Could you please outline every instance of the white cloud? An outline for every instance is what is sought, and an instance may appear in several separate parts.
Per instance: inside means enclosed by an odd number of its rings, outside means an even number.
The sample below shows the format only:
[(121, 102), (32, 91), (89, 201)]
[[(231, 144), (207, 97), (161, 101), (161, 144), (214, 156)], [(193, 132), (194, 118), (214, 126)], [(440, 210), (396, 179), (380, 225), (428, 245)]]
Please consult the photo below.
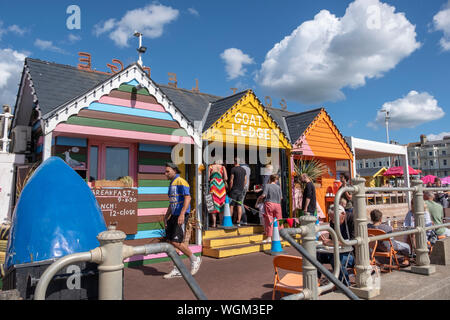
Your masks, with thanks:
[(193, 8), (188, 8), (188, 12), (193, 15), (195, 16), (199, 16), (199, 12), (197, 10)]
[(134, 32), (137, 31), (141, 32), (145, 37), (152, 38), (158, 38), (163, 34), (164, 26), (177, 19), (179, 12), (178, 10), (159, 4), (151, 4), (143, 8), (140, 8), (129, 11), (118, 21), (112, 18), (104, 22), (95, 25), (93, 31), (96, 36), (109, 32), (109, 38), (113, 40), (118, 47), (129, 47), (128, 40), (133, 37)]
[(429, 141), (442, 140), (443, 140), (444, 136), (450, 136), (450, 132), (443, 132), (436, 135), (434, 134), (429, 134), (428, 133), (427, 138)]
[[(390, 118), (389, 123), (389, 128), (395, 129), (404, 128), (413, 128), (421, 124), (442, 118), (445, 114), (442, 108), (438, 106), (437, 100), (427, 92), (420, 93), (416, 91), (412, 90), (405, 97), (389, 102), (384, 103), (382, 109), (388, 110)], [(378, 111), (375, 122), (383, 126), (385, 122), (385, 112)]]
[(433, 18), (433, 25), (435, 30), (438, 31), (442, 31), (444, 35), (440, 40), (440, 44), (443, 50), (445, 51), (449, 51), (450, 49), (450, 1), (445, 8), (437, 13)]
[(8, 48), (6, 49), (0, 49), (0, 105), (7, 104), (14, 107), (15, 102), (22, 71), (25, 58), (29, 54), (26, 52), (19, 52)]
[(36, 39), (34, 43), (35, 46), (44, 51), (50, 51), (59, 53), (66, 54), (66, 51), (54, 45), (52, 41), (43, 40), (39, 39)]
[(245, 75), (246, 71), (247, 71), (244, 67), (244, 65), (253, 64), (254, 60), (248, 55), (243, 53), (240, 49), (234, 48), (229, 48), (224, 51), (220, 56), (225, 62), (225, 67), (229, 80), (237, 78), (237, 77)]
[(72, 44), (81, 40), (81, 36), (77, 35), (70, 33), (72, 34), (69, 34), (68, 38), (70, 43), (72, 43)]
[(394, 68), (403, 59), (420, 47), (420, 43), (416, 41), (415, 27), (408, 21), (403, 13), (395, 13), (395, 8), (378, 0), (356, 0), (347, 7), (344, 17), (338, 17), (326, 10), (320, 11), (312, 20), (306, 21), (272, 48), (267, 54), (255, 80), (268, 92), (307, 104), (315, 104), (326, 101), (336, 101), (346, 98), (342, 90), (346, 87), (355, 88), (365, 85), (367, 79), (382, 77), (384, 73)]
[(14, 33), (18, 35), (23, 36), (28, 30), (17, 25), (14, 25), (16, 24), (7, 27), (3, 27), (3, 23), (4, 22), (0, 21), (0, 41), (4, 34), (10, 33)]

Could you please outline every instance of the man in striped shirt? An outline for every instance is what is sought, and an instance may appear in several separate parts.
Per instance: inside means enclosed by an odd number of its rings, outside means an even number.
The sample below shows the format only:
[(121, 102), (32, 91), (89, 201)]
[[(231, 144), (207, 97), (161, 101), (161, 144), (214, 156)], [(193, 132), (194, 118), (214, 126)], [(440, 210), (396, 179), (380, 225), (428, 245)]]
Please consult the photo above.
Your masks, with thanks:
[[(198, 272), (201, 262), (201, 258), (195, 256), (191, 251), (187, 245), (183, 242), (184, 238), (185, 226), (189, 219), (191, 195), (190, 197), (189, 185), (186, 180), (180, 177), (178, 167), (172, 163), (166, 163), (165, 174), (168, 180), (171, 180), (168, 192), (169, 202), (169, 206), (164, 219), (166, 230), (166, 240), (176, 248), (184, 253), (191, 260), (191, 274), (194, 275)], [(175, 265), (173, 270), (163, 277), (167, 279), (172, 278), (181, 277), (181, 273)]]

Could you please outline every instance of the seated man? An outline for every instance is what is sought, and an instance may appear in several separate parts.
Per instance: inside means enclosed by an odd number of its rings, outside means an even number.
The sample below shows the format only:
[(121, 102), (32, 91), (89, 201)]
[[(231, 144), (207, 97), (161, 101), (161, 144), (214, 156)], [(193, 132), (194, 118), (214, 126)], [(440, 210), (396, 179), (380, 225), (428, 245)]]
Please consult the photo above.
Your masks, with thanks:
[[(344, 207), (340, 205), (339, 208), (339, 215), (340, 231), (344, 239), (349, 240), (354, 238), (353, 213), (346, 213)], [(354, 257), (352, 252), (348, 252), (344, 253), (340, 253), (340, 258), (341, 270), (339, 276), (340, 282), (345, 277), (345, 284), (348, 285), (350, 284), (349, 277), (346, 267), (350, 268), (354, 267)], [(320, 263), (325, 264), (330, 264), (334, 267), (334, 253), (327, 253), (317, 252), (317, 259)], [(333, 241), (329, 237), (329, 233), (322, 233), (319, 239), (327, 246), (334, 246)], [(331, 228), (334, 228), (334, 205), (331, 205), (328, 212), (329, 219)], [(321, 274), (318, 270), (318, 277), (320, 280)]]
[[(425, 191), (423, 196), (432, 220), (435, 225), (443, 224), (443, 221), (444, 213), (442, 205), (434, 201), (435, 194), (434, 193), (429, 191)], [(449, 237), (450, 235), (450, 231), (447, 227), (442, 227), (434, 230), (438, 236), (440, 236), (444, 235), (445, 237)]]
[[(379, 209), (375, 209), (370, 212), (370, 215), (372, 222), (367, 225), (368, 228), (373, 229), (377, 229), (382, 230), (387, 233), (392, 233), (394, 229), (390, 226), (382, 223), (382, 213)], [(391, 240), (394, 250), (404, 256), (403, 266), (409, 266), (409, 259), (411, 252), (410, 246), (407, 243), (395, 240), (391, 238)], [(390, 246), (389, 241), (378, 241), (377, 251), (381, 251), (385, 252), (390, 250)]]

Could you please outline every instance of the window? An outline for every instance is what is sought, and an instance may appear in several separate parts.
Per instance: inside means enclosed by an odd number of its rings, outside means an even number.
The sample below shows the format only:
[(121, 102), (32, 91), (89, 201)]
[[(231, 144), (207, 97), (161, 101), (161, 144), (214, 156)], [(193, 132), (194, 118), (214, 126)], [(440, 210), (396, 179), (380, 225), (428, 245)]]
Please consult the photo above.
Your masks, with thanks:
[(369, 168), (369, 163), (367, 161), (365, 164), (366, 169), (367, 168)]
[(360, 164), (360, 168), (362, 169), (363, 168), (363, 164), (361, 162)]
[(433, 161), (431, 159), (429, 163), (430, 163), (430, 166), (433, 166)]
[(429, 153), (429, 156), (433, 156), (433, 152), (431, 150)]
[(447, 166), (447, 161), (445, 158), (443, 161), (443, 165), (446, 166)]
[(412, 161), (412, 165), (415, 165), (416, 164), (414, 158)]
[(134, 144), (122, 143), (111, 143), (102, 141), (100, 142), (89, 141), (89, 167), (88, 169), (90, 181), (101, 180), (116, 180), (125, 176), (131, 176), (136, 182), (137, 162), (136, 147)]
[(382, 163), (383, 162), (379, 161), (379, 167), (382, 167)]
[(442, 150), (442, 155), (446, 155), (446, 150)]

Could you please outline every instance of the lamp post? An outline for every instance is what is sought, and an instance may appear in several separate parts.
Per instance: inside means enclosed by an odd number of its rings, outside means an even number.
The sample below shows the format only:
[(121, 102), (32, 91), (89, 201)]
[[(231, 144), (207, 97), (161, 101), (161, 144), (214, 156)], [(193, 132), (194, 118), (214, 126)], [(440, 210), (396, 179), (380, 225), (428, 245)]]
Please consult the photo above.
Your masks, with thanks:
[(380, 111), (385, 113), (385, 117), (386, 133), (387, 141), (388, 145), (390, 143), (389, 134), (389, 125), (390, 113), (388, 109), (386, 108), (382, 108), (384, 109), (380, 109), (382, 110)]
[(142, 67), (143, 66), (142, 55), (142, 54), (146, 52), (147, 48), (143, 46), (142, 45), (142, 38), (143, 34), (137, 31), (135, 31), (134, 36), (138, 38), (139, 38), (139, 46), (137, 49), (137, 50), (139, 54), (138, 64)]

